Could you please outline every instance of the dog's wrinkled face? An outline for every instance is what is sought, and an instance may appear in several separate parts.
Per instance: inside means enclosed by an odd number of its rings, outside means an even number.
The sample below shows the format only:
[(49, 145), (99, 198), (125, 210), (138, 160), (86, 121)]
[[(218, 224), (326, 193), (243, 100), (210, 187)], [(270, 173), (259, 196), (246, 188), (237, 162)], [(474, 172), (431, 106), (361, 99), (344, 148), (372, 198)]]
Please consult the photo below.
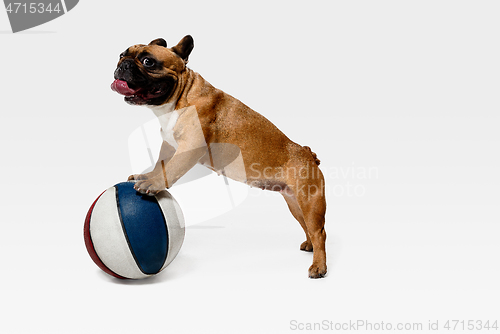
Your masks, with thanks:
[(122, 53), (114, 74), (115, 80), (110, 87), (115, 91), (125, 96), (125, 101), (130, 104), (139, 105), (147, 105), (156, 106), (167, 102), (172, 95), (176, 88), (180, 75), (184, 72), (189, 55), (193, 48), (194, 44), (191, 36), (186, 36), (175, 46), (171, 48), (167, 48), (166, 41), (160, 38), (153, 41), (148, 45), (139, 44), (130, 47)]

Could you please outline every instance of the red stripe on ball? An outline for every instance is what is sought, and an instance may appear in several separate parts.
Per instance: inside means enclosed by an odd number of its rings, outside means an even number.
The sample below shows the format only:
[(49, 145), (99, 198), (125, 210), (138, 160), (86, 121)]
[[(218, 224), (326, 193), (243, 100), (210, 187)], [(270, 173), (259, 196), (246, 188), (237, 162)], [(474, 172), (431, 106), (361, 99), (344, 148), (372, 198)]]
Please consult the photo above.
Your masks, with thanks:
[(84, 230), (84, 238), (86, 247), (89, 254), (92, 259), (101, 270), (114, 277), (121, 279), (129, 279), (119, 275), (110, 270), (108, 267), (106, 267), (97, 254), (93, 245), (90, 233), (90, 222), (93, 209), (96, 203), (101, 196), (104, 192), (99, 195), (99, 196), (93, 203), (90, 208), (87, 214), (85, 219)]

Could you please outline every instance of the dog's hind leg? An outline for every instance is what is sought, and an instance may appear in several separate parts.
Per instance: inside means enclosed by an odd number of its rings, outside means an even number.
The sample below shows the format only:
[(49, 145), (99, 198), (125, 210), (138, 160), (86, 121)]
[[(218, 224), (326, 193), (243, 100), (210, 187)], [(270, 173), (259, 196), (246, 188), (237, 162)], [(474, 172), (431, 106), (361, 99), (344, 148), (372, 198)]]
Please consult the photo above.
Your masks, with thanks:
[(304, 219), (303, 214), (300, 208), (294, 195), (293, 194), (289, 194), (285, 192), (281, 192), (287, 204), (290, 211), (294, 217), (300, 224), (303, 229), (306, 236), (306, 241), (303, 242), (300, 247), (301, 250), (312, 252), (313, 248), (307, 229)]
[[(326, 206), (324, 178), (317, 165), (309, 165), (311, 169), (306, 177), (296, 177), (293, 183), (289, 184), (289, 186), (293, 192), (298, 206), (302, 215), (298, 217), (303, 219), (305, 230), (313, 250), (313, 262), (309, 270), (309, 278), (320, 278), (325, 276), (327, 271), (326, 260), (326, 232), (324, 227), (325, 223)], [(292, 205), (291, 210), (297, 211), (291, 200)]]

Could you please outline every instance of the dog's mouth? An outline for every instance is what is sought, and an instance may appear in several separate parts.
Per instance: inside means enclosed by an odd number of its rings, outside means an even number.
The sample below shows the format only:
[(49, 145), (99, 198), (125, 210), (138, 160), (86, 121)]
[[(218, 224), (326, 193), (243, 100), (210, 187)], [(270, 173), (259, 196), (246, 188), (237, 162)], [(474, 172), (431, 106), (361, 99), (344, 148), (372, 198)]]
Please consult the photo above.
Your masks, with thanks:
[(172, 83), (166, 81), (153, 84), (149, 85), (145, 87), (139, 87), (132, 84), (127, 83), (127, 81), (116, 79), (111, 85), (111, 89), (116, 92), (120, 94), (125, 96), (125, 101), (130, 104), (137, 105), (157, 105), (161, 104), (165, 101), (169, 94), (173, 85)]

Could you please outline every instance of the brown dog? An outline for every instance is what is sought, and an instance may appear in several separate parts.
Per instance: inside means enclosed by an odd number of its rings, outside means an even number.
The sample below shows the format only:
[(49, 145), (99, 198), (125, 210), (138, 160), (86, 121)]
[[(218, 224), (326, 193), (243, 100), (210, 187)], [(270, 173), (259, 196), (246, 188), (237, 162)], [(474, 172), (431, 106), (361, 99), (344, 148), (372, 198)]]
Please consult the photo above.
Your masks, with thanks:
[(322, 278), (327, 272), (325, 247), (326, 233), (324, 228), (326, 207), (323, 176), (318, 166), (319, 161), (309, 147), (299, 145), (293, 142), (268, 120), (236, 99), (211, 85), (197, 73), (186, 67), (194, 43), (191, 36), (186, 36), (175, 46), (169, 49), (164, 39), (156, 39), (148, 45), (133, 45), (121, 54), (116, 71), (112, 89), (125, 96), (125, 102), (136, 105), (145, 105), (151, 108), (160, 121), (163, 141), (158, 161), (153, 171), (149, 173), (129, 176), (129, 180), (136, 180), (135, 189), (144, 194), (152, 195), (172, 185), (198, 162), (223, 175), (261, 189), (279, 191), (283, 196), (292, 214), (301, 225), (306, 235), (306, 241), (301, 244), (300, 250), (313, 251), (313, 262), (309, 270), (309, 278)]

